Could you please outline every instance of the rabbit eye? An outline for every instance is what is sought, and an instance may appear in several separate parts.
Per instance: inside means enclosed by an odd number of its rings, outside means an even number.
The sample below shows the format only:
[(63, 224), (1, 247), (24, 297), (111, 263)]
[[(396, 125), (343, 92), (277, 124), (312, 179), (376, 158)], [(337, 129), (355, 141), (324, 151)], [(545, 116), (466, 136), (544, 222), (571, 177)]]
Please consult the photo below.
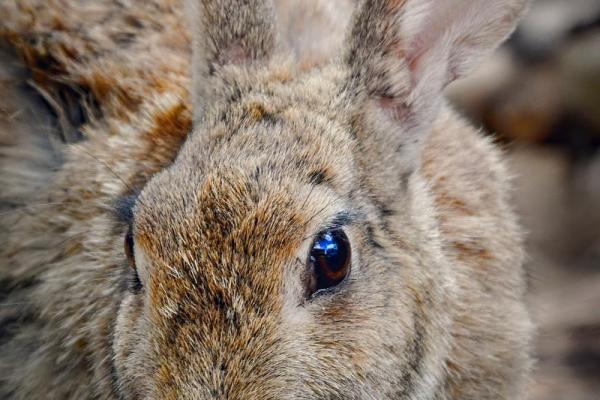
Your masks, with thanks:
[(125, 235), (124, 242), (124, 252), (126, 256), (127, 262), (132, 271), (129, 281), (129, 288), (131, 292), (135, 293), (139, 293), (142, 288), (142, 284), (138, 274), (136, 266), (134, 248), (133, 229), (130, 225)]
[(133, 269), (135, 269), (135, 261), (134, 248), (133, 233), (132, 228), (133, 227), (129, 226), (124, 239), (124, 250), (127, 260), (129, 266)]
[(309, 256), (310, 276), (308, 284), (308, 290), (310, 294), (333, 287), (341, 283), (348, 274), (350, 270), (351, 260), (351, 247), (348, 238), (342, 229), (322, 231), (313, 243)]

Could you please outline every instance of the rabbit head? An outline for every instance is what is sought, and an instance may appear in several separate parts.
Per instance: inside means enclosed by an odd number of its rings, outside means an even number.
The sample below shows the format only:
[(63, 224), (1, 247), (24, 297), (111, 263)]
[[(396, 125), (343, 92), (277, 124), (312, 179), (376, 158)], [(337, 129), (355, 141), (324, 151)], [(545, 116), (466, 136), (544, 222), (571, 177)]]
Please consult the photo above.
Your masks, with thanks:
[(278, 45), (272, 7), (267, 1), (189, 0), (186, 8), (193, 34), (194, 127), (173, 164), (153, 177), (129, 204), (131, 221), (125, 244), (133, 280), (119, 310), (114, 339), (115, 370), (125, 398), (172, 399), (303, 399), (326, 398), (363, 399), (442, 399), (449, 375), (447, 357), (453, 345), (451, 310), (456, 301), (456, 274), (442, 247), (436, 209), (422, 174), (424, 144), (444, 106), (442, 91), (451, 82), (467, 73), (509, 35), (526, 7), (526, 0), (486, 1), (460, 0), (365, 0), (357, 8), (344, 52), (335, 63), (308, 73), (299, 74)]

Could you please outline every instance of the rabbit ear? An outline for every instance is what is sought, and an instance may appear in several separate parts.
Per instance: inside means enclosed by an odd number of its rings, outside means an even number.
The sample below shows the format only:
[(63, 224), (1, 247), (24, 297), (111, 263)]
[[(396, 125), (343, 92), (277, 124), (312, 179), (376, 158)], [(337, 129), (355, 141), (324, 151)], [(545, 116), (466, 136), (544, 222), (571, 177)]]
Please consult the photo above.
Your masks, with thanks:
[(442, 102), (442, 91), (449, 83), (466, 74), (501, 43), (514, 29), (518, 20), (527, 8), (528, 0), (365, 0), (356, 12), (344, 61), (349, 68), (350, 74), (344, 92), (357, 111), (364, 116), (362, 130), (371, 134), (376, 130), (396, 131), (396, 148), (424, 141), (423, 136), (437, 116)]
[(217, 70), (226, 65), (244, 65), (268, 60), (275, 49), (276, 43), (274, 8), (269, 1), (254, 0), (186, 0), (185, 10), (192, 33), (192, 67), (194, 110), (195, 121), (201, 116), (207, 102), (211, 102), (211, 80)]

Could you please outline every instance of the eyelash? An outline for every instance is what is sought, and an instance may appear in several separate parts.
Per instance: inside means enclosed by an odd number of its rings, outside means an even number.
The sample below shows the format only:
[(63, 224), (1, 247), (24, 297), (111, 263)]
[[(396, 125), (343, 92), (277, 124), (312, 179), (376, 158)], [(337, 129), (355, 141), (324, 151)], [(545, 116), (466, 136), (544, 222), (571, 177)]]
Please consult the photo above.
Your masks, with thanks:
[(140, 293), (143, 288), (141, 281), (138, 275), (137, 270), (134, 270), (130, 272), (128, 282), (128, 288), (133, 294), (137, 294)]
[(128, 288), (134, 293), (139, 293), (143, 287), (136, 268), (135, 259), (133, 237), (133, 227), (129, 225), (124, 238), (124, 251), (127, 262), (129, 267), (131, 271), (130, 276)]

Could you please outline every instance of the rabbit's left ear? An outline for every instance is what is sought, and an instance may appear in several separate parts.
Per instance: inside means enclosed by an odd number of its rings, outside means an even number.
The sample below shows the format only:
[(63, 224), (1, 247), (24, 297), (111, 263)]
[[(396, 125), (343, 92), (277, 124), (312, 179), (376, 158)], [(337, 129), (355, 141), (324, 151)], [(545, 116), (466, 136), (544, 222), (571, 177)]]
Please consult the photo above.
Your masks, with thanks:
[(448, 84), (472, 70), (482, 59), (488, 55), (512, 32), (528, 5), (529, 0), (363, 0), (355, 16), (344, 60), (349, 72), (349, 76), (344, 88), (345, 103), (350, 103), (362, 118), (356, 118), (361, 124), (360, 130), (370, 136), (380, 136), (371, 139), (408, 153), (400, 155), (407, 167), (414, 169), (419, 156), (418, 146), (436, 118), (442, 103), (442, 91)]
[(271, 2), (264, 0), (186, 0), (185, 10), (192, 33), (192, 67), (194, 111), (194, 119), (198, 120), (207, 104), (212, 101), (211, 80), (217, 70), (226, 65), (242, 65), (268, 61), (275, 49), (276, 45), (275, 12)]

